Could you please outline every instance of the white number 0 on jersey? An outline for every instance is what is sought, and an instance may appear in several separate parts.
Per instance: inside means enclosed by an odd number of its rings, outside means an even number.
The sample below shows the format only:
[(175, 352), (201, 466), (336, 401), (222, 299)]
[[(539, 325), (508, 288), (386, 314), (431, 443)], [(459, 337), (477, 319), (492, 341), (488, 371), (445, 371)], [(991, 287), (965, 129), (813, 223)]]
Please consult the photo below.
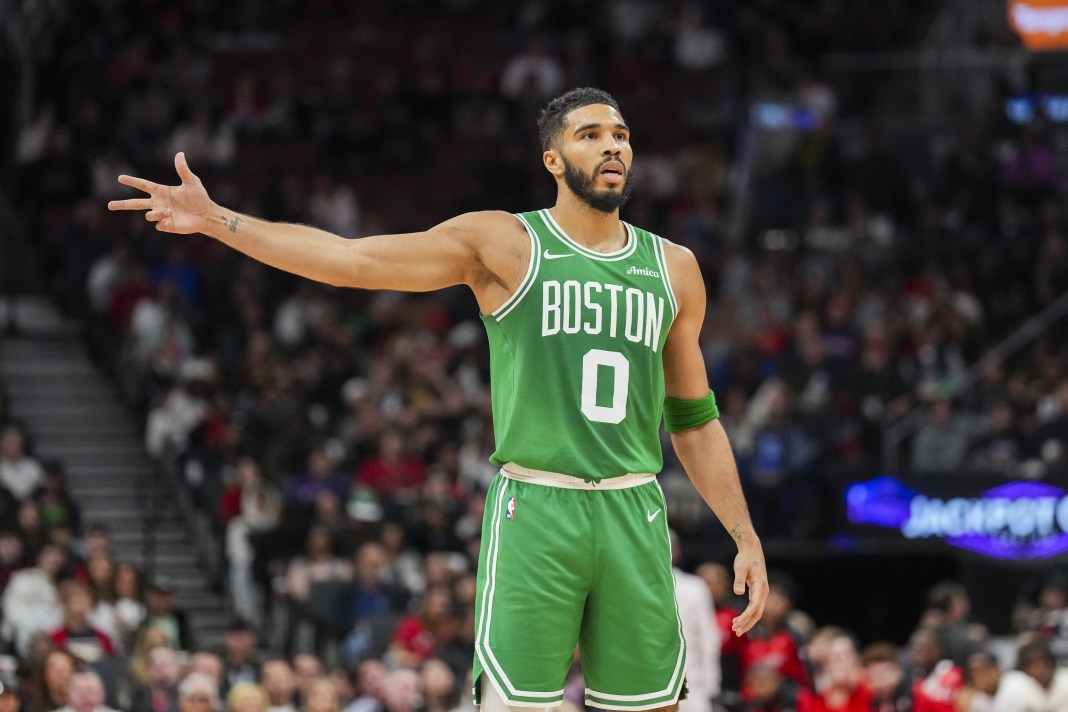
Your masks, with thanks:
[[(583, 360), (581, 390), (581, 411), (590, 421), (614, 424), (620, 423), (626, 417), (626, 407), (629, 389), (629, 362), (621, 352), (596, 349), (592, 349), (584, 355)], [(598, 379), (601, 365), (612, 370), (614, 382), (612, 392), (611, 405), (605, 406), (597, 404)]]

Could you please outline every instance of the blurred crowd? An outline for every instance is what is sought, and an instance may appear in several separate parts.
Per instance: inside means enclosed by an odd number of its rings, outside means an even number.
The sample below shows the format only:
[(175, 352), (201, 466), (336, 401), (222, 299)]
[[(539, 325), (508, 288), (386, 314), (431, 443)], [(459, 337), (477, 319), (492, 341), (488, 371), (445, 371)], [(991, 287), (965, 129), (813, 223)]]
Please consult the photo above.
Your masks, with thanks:
[[(61, 464), (43, 462), (36, 456), (32, 434), (11, 410), (0, 379), (0, 684), (0, 709), (4, 712), (381, 712), (474, 712), (470, 697), (475, 584), (471, 553), (408, 545), (403, 521), (388, 517), (368, 529), (337, 516), (329, 524), (319, 495), (304, 547), (287, 559), (272, 542), (270, 559), (285, 562), (270, 579), (266, 615), (283, 623), (277, 641), (270, 625), (235, 614), (217, 648), (204, 646), (175, 597), (175, 583), (160, 573), (145, 581), (138, 567), (116, 559), (106, 523), (81, 524), (78, 505), (66, 492)], [(744, 637), (733, 636), (732, 621), (747, 603), (733, 592), (733, 572), (720, 562), (704, 560), (691, 573), (675, 568), (679, 611), (688, 642), (687, 677), (690, 697), (681, 712), (1027, 712), (1068, 710), (1068, 668), (1057, 661), (1068, 652), (1068, 576), (1051, 570), (1022, 583), (1012, 617), (1012, 635), (998, 636), (972, 617), (969, 590), (951, 579), (931, 587), (904, 646), (888, 640), (860, 641), (853, 632), (827, 622), (821, 625), (796, 605), (800, 593), (792, 578), (776, 570), (769, 572), (770, 593), (760, 623)], [(249, 521), (239, 535), (232, 530), (252, 499), (275, 498), (250, 459), (239, 465), (246, 490), (223, 495), (224, 509), (240, 501), (242, 513), (231, 517), (227, 538), (272, 536)], [(579, 650), (565, 687), (564, 712), (585, 710)], [(302, 487), (326, 493), (337, 479), (307, 477)], [(673, 534), (675, 564), (681, 564), (682, 550)]]
[[(1013, 91), (1045, 88), (989, 69), (987, 92), (972, 92), (967, 116), (925, 125), (896, 121), (891, 98), (917, 78), (823, 71), (826, 56), (917, 46), (939, 5), (906, 2), (566, 0), (359, 3), (282, 0), (231, 3), (95, 0), (23, 4), (39, 68), (33, 121), (16, 139), (14, 192), (49, 290), (82, 322), (92, 351), (144, 417), (146, 450), (174, 471), (217, 536), (234, 613), (221, 669), (231, 672), (235, 648), (276, 651), (279, 678), (315, 659), (332, 682), (299, 670), (289, 698), (276, 696), (277, 680), (245, 657), (219, 686), (269, 705), (355, 705), (354, 712), (463, 706), (471, 657), (474, 574), (492, 441), (486, 341), (472, 297), (457, 289), (426, 296), (340, 290), (280, 274), (200, 236), (164, 238), (137, 217), (108, 215), (104, 203), (129, 194), (114, 180), (122, 172), (173, 183), (173, 153), (182, 149), (216, 201), (270, 219), (312, 224), (348, 237), (420, 229), (469, 209), (526, 210), (552, 203), (552, 185), (539, 163), (534, 117), (545, 100), (571, 86), (593, 84), (613, 92), (634, 131), (638, 188), (623, 217), (691, 248), (702, 264), (711, 302), (702, 347), (757, 527), (766, 541), (824, 537), (837, 525), (841, 483), (877, 474), (886, 462), (885, 428), (910, 416), (917, 426), (893, 449), (901, 475), (1063, 480), (1068, 462), (1068, 390), (1063, 329), (1049, 328), (1017, 353), (972, 366), (1034, 313), (1053, 307), (1068, 286), (1068, 247), (1063, 195), (1063, 130), (1039, 120), (1023, 126), (1006, 120), (1002, 101)], [(814, 688), (836, 710), (861, 684), (951, 698), (993, 694), (991, 666), (1013, 667), (1017, 651), (992, 659), (988, 651), (861, 645), (845, 631), (807, 628), (773, 606), (747, 647), (722, 639), (724, 701), (770, 711), (775, 698)], [(76, 504), (62, 506), (62, 464), (46, 463), (3, 474), (22, 548), (17, 559), (51, 570), (47, 544), (82, 553), (91, 601), (100, 601)], [(185, 652), (157, 665), (166, 680), (148, 684), (153, 712), (201, 701), (173, 686), (201, 654), (173, 620), (147, 645), (128, 637), (141, 627), (116, 614), (115, 629), (96, 628), (146, 672), (151, 648)], [(691, 491), (667, 486), (688, 569), (704, 561), (692, 538), (712, 517)], [(1063, 587), (1019, 614), (1019, 627), (1058, 639), (1064, 606)], [(1049, 660), (1042, 635), (1019, 650), (1022, 673)], [(713, 563), (704, 573), (719, 615), (739, 605), (714, 585)], [(143, 585), (141, 606), (168, 596), (166, 581)], [(109, 703), (127, 709), (121, 686), (103, 669)], [(63, 592), (64, 609), (84, 607), (84, 592), (75, 585)], [(683, 477), (667, 448), (664, 484)], [(920, 631), (943, 627), (935, 604)], [(52, 497), (30, 514), (38, 486)]]
[[(239, 454), (252, 457), (268, 481), (283, 489), (314, 460), (334, 473), (355, 474), (379, 500), (446, 479), (442, 493), (465, 494), (488, 476), (483, 457), (491, 442), (485, 343), (474, 302), (465, 292), (415, 296), (358, 293), (303, 283), (248, 261), (205, 238), (163, 239), (136, 217), (107, 215), (104, 201), (129, 194), (113, 178), (123, 172), (173, 182), (172, 155), (182, 149), (217, 201), (266, 218), (315, 224), (347, 237), (419, 229), (468, 209), (527, 209), (551, 203), (552, 187), (539, 162), (533, 118), (543, 101), (567, 87), (590, 82), (615, 92), (635, 133), (637, 192), (624, 217), (692, 248), (702, 264), (711, 302), (702, 346), (758, 526), (768, 537), (821, 537), (833, 528), (842, 483), (891, 467), (900, 474), (980, 473), (1002, 478), (1057, 479), (1068, 464), (1068, 393), (1061, 330), (1049, 323), (1017, 351), (978, 361), (1030, 317), (1056, 305), (1068, 282), (1062, 175), (1063, 132), (1050, 122), (1012, 123), (1003, 103), (1015, 91), (1043, 89), (1043, 78), (987, 69), (970, 97), (968, 120), (898, 121), (889, 100), (917, 77), (882, 77), (875, 93), (871, 73), (819, 71), (826, 57), (917, 44), (933, 17), (902, 2), (800, 5), (773, 1), (706, 3), (643, 0), (413, 3), (367, 8), (326, 0), (306, 6), (283, 0), (227, 6), (116, 1), (32, 5), (29, 23), (39, 26), (40, 92), (35, 118), (18, 138), (16, 195), (53, 291), (89, 326), (93, 344), (149, 418), (149, 449), (174, 448), (202, 467), (207, 508), (232, 480)], [(372, 458), (405, 458), (404, 474), (374, 475)], [(668, 452), (667, 474), (680, 472)], [(887, 427), (907, 425), (887, 441)]]

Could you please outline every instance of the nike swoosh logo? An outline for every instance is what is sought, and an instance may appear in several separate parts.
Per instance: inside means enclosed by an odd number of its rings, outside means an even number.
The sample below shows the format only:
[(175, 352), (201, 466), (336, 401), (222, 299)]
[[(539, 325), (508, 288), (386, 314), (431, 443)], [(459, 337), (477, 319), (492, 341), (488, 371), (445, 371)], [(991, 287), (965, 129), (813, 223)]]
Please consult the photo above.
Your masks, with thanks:
[(662, 509), (658, 508), (657, 510), (652, 513), (647, 513), (647, 518), (648, 522), (652, 523), (657, 516), (658, 516)]
[(550, 260), (554, 259), (558, 259), (575, 256), (575, 253), (555, 254), (550, 253), (548, 250), (545, 250), (543, 254), (544, 258)]

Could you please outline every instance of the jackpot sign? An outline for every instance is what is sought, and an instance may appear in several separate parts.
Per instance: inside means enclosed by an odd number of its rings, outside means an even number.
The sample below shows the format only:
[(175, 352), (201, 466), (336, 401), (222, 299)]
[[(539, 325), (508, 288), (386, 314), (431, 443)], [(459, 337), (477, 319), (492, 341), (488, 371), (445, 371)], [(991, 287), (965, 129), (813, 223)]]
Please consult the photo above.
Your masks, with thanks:
[(846, 513), (850, 522), (897, 529), (907, 539), (940, 539), (951, 545), (1001, 560), (1047, 558), (1068, 552), (1068, 494), (1061, 488), (1038, 482), (1011, 482), (982, 492), (978, 497), (932, 497), (918, 492), (890, 475), (850, 485), (845, 492)]

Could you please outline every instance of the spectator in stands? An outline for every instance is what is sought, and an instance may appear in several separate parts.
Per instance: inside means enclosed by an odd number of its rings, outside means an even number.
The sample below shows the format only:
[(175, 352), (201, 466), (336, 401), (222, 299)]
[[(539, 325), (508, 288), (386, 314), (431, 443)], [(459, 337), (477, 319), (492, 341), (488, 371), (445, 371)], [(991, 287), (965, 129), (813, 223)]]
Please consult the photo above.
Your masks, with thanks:
[(426, 468), (420, 461), (405, 452), (405, 441), (403, 435), (397, 429), (387, 429), (381, 436), (376, 454), (364, 460), (359, 466), (356, 473), (356, 483), (371, 489), (387, 500), (410, 502), (418, 496), (418, 491), (426, 477)]
[[(755, 429), (751, 450), (745, 453), (748, 461), (744, 468), (747, 490), (754, 516), (754, 526), (774, 536), (785, 536), (806, 533), (800, 530), (812, 524), (804, 519), (803, 504), (807, 488), (804, 479), (817, 454), (816, 445), (793, 407), (791, 393), (787, 384), (778, 380), (771, 380), (761, 389), (765, 391), (763, 413), (759, 424)], [(796, 531), (787, 531), (798, 526)]]
[(1060, 574), (1051, 574), (1041, 584), (1033, 600), (1025, 598), (1018, 603), (1013, 612), (1013, 624), (1017, 630), (1036, 633), (1040, 638), (1052, 638), (1065, 635), (1068, 630), (1068, 578)]
[(385, 581), (396, 587), (404, 589), (414, 595), (421, 594), (425, 587), (422, 556), (409, 544), (403, 525), (397, 520), (389, 519), (382, 522), (379, 536), (385, 559), (383, 564)]
[(937, 663), (932, 671), (924, 678), (915, 682), (913, 688), (914, 712), (954, 712), (954, 702), (960, 694), (964, 685), (963, 670), (948, 659), (943, 659)]
[(417, 672), (413, 669), (403, 667), (391, 671), (384, 682), (384, 700), (386, 712), (419, 712), (422, 697), (421, 680)]
[(102, 631), (111, 640), (119, 654), (126, 651), (127, 642), (120, 631), (115, 607), (116, 599), (114, 588), (115, 570), (114, 560), (107, 554), (95, 554), (86, 562), (87, 584), (93, 603), (87, 619), (92, 628)]
[(15, 677), (5, 675), (3, 680), (0, 684), (0, 712), (28, 712), (29, 706), (24, 700), (22, 689)]
[(849, 634), (846, 630), (838, 626), (832, 624), (819, 627), (809, 635), (805, 646), (807, 660), (812, 681), (812, 689), (821, 689), (825, 684), (825, 671), (831, 645), (838, 637)]
[(720, 694), (720, 668), (719, 664), (720, 632), (715, 621), (713, 603), (707, 587), (700, 577), (683, 571), (678, 566), (682, 556), (681, 542), (675, 530), (670, 530), (671, 547), (678, 612), (687, 646), (686, 673), (689, 697), (679, 705), (682, 712), (711, 712), (711, 700)]
[(92, 671), (76, 672), (71, 676), (67, 703), (65, 707), (60, 708), (60, 712), (117, 712), (111, 708), (105, 705), (105, 686), (99, 675)]
[(441, 645), (438, 650), (437, 656), (451, 667), (456, 677), (460, 678), (470, 672), (475, 652), (475, 608), (473, 603), (463, 603), (457, 594), (457, 610), (455, 634)]
[(114, 607), (116, 620), (121, 637), (125, 640), (127, 646), (131, 645), (136, 631), (141, 627), (147, 615), (147, 611), (141, 593), (141, 573), (134, 565), (127, 563), (121, 563), (116, 566), (114, 579), (115, 599)]
[(0, 432), (0, 485), (19, 501), (24, 501), (33, 495), (44, 481), (44, 471), (39, 461), (27, 452), (25, 432), (13, 425), (7, 425)]
[(997, 658), (988, 651), (982, 650), (970, 655), (967, 661), (966, 674), (967, 683), (954, 700), (956, 712), (994, 712), (994, 700), (999, 689), (1002, 673), (1001, 667)]
[(269, 707), (267, 694), (260, 685), (253, 682), (240, 682), (231, 688), (226, 698), (227, 702), (226, 707), (227, 712), (267, 712)]
[(1035, 446), (1045, 466), (1047, 476), (1052, 477), (1062, 476), (1068, 472), (1068, 379), (1064, 379), (1057, 387), (1051, 400), (1047, 407), (1048, 412), (1042, 419), (1034, 434)]
[[(769, 594), (760, 623), (748, 635), (749, 641), (742, 653), (742, 671), (761, 660), (773, 660), (777, 662), (779, 671), (802, 688), (808, 686), (808, 674), (799, 654), (800, 638), (788, 625), (788, 620), (796, 595), (796, 584), (784, 574), (777, 572), (769, 572)], [(841, 650), (839, 658), (844, 659), (848, 656)]]
[[(28, 557), (36, 559), (44, 546), (50, 542), (49, 533), (44, 526), (39, 507), (34, 499), (27, 499), (18, 504), (16, 514), (16, 521), (19, 533), (23, 541), (23, 545)], [(60, 554), (60, 571), (62, 572), (66, 558), (66, 552), (62, 546), (56, 546)]]
[(346, 707), (345, 712), (384, 712), (385, 706), (385, 683), (389, 672), (387, 667), (379, 660), (375, 658), (367, 658), (358, 664), (356, 672), (356, 679), (357, 697)]
[(311, 522), (313, 526), (323, 527), (328, 531), (336, 553), (343, 558), (352, 557), (359, 543), (372, 533), (372, 528), (361, 526), (360, 522), (348, 514), (341, 499), (333, 492), (324, 490), (317, 495), (313, 503)]
[(920, 627), (911, 634), (908, 644), (908, 678), (914, 682), (925, 679), (934, 670), (936, 666), (944, 657), (944, 651), (939, 636), (932, 628)]
[(305, 692), (305, 702), (302, 712), (341, 712), (341, 698), (337, 684), (331, 677), (317, 677), (309, 683)]
[(1068, 709), (1068, 668), (1059, 667), (1049, 645), (1044, 641), (1034, 641), (1021, 646), (1017, 655), (1017, 670), (1010, 670), (1002, 674), (994, 701), (994, 712), (1026, 712), (1030, 710), (1057, 710)]
[(969, 447), (968, 461), (970, 466), (978, 470), (1000, 473), (1012, 473), (1028, 453), (1028, 444), (1020, 430), (1017, 415), (1013, 406), (1009, 401), (1003, 400), (991, 406), (987, 421), (973, 439)]
[(966, 588), (956, 581), (945, 581), (935, 585), (929, 592), (927, 597), (928, 611), (927, 622), (933, 625), (940, 642), (943, 655), (959, 666), (963, 666), (968, 657), (979, 650), (985, 636), (985, 632), (969, 621), (971, 602)]
[(872, 695), (864, 678), (864, 669), (853, 639), (847, 635), (842, 635), (830, 643), (825, 669), (824, 685), (817, 692), (801, 691), (798, 698), (798, 712), (827, 712), (838, 709), (842, 712), (870, 712), (872, 705)]
[(734, 620), (743, 610), (736, 605), (737, 598), (732, 589), (733, 580), (726, 567), (719, 563), (705, 562), (698, 567), (696, 573), (704, 580), (712, 599), (716, 624), (719, 633), (720, 651), (721, 686), (726, 690), (738, 691), (742, 690), (741, 667), (742, 651), (750, 638), (733, 635), (732, 625)]
[(867, 685), (872, 695), (872, 712), (902, 712), (912, 709), (913, 703), (911, 683), (906, 677), (900, 662), (897, 647), (891, 643), (881, 641), (870, 644), (863, 649), (862, 658), (866, 676)]
[(323, 448), (313, 448), (308, 455), (306, 470), (292, 481), (285, 492), (285, 500), (289, 503), (294, 504), (311, 509), (318, 494), (323, 490), (333, 492), (341, 501), (346, 501), (349, 493), (349, 482), (343, 477), (336, 473), (330, 458)]
[(0, 530), (0, 594), (6, 588), (14, 573), (26, 566), (26, 559), (24, 553), (23, 541), (17, 532), (11, 529)]
[(420, 687), (422, 691), (423, 705), (424, 712), (449, 712), (456, 705), (456, 678), (450, 667), (439, 658), (430, 658), (424, 662), (420, 668)]
[(176, 650), (191, 650), (195, 648), (193, 633), (184, 610), (178, 608), (175, 599), (176, 589), (172, 579), (158, 574), (145, 589), (145, 603), (146, 617), (140, 628), (159, 628), (165, 633), (169, 645)]
[(336, 665), (330, 671), (328, 677), (333, 681), (338, 692), (339, 707), (343, 709), (355, 699), (355, 683), (349, 669), (342, 665)]
[(767, 659), (755, 663), (746, 670), (743, 682), (745, 704), (743, 708), (745, 712), (789, 712), (798, 710), (798, 689), (795, 683), (781, 674), (776, 663)]
[(78, 668), (78, 661), (66, 651), (52, 650), (43, 659), (34, 672), (30, 692), (27, 697), (29, 712), (51, 712), (67, 704), (71, 680)]
[(263, 608), (262, 591), (257, 590), (254, 568), (257, 555), (256, 541), (277, 526), (281, 512), (281, 498), (274, 486), (265, 481), (258, 465), (252, 458), (244, 457), (239, 460), (236, 466), (236, 481), (224, 496), (222, 507), (233, 513), (228, 518), (224, 515), (226, 550), (234, 612), (254, 624), (260, 621)]
[(63, 625), (51, 632), (51, 636), (58, 648), (67, 651), (86, 664), (92, 664), (116, 654), (115, 645), (108, 635), (90, 624), (88, 618), (93, 606), (92, 594), (87, 584), (77, 580), (67, 580), (59, 585), (59, 598), (63, 612)]
[(34, 496), (40, 509), (43, 522), (47, 529), (52, 530), (58, 527), (65, 527), (77, 536), (81, 530), (81, 510), (68, 491), (65, 466), (59, 461), (45, 462), (43, 469), (43, 476), (40, 487)]
[(349, 608), (349, 621), (354, 625), (380, 617), (393, 615), (403, 612), (410, 596), (406, 590), (388, 583), (386, 579), (387, 572), (384, 546), (376, 542), (367, 542), (358, 549), (355, 559), (355, 576)]
[(266, 712), (297, 712), (295, 704), (296, 683), (292, 669), (287, 661), (280, 659), (271, 659), (262, 663), (260, 670), (259, 683), (266, 692), (268, 699), (268, 706)]
[(200, 673), (191, 673), (177, 683), (175, 696), (168, 696), (165, 709), (174, 709), (178, 712), (214, 712), (222, 709), (217, 684), (209, 677)]
[(191, 655), (188, 662), (183, 671), (182, 678), (192, 673), (200, 673), (212, 679), (220, 691), (221, 698), (224, 687), (224, 668), (222, 658), (215, 653), (203, 650), (198, 650)]
[(297, 709), (304, 708), (307, 697), (307, 691), (312, 682), (320, 678), (324, 673), (322, 661), (315, 654), (307, 652), (300, 652), (293, 656), (291, 662), (297, 689), (298, 699)]
[(3, 611), (3, 630), (5, 639), (12, 641), (19, 652), (24, 654), (33, 635), (40, 632), (49, 633), (62, 622), (62, 610), (59, 604), (56, 586), (56, 577), (62, 564), (62, 552), (55, 545), (45, 545), (38, 554), (36, 567), (15, 572), (3, 594), (1, 606)]
[[(352, 567), (350, 562), (335, 555), (328, 530), (315, 525), (308, 532), (306, 540), (306, 555), (293, 558), (289, 563), (284, 578), (276, 582), (276, 593), (284, 597), (290, 607), (291, 614), (288, 649), (293, 647), (298, 626), (304, 622), (320, 623), (335, 612), (329, 610), (322, 610), (317, 606), (322, 602), (312, 598), (313, 592), (327, 586), (348, 584), (352, 577)], [(318, 626), (317, 633), (321, 631), (322, 626)]]
[[(189, 684), (179, 687), (180, 673), (180, 665), (175, 650), (165, 645), (157, 645), (147, 652), (147, 682), (135, 692), (131, 707), (131, 712), (191, 712), (198, 707), (203, 708), (206, 703), (211, 703), (206, 709), (218, 709), (218, 686), (207, 676), (197, 674)], [(194, 699), (194, 695), (198, 698), (203, 697), (207, 699)]]
[(224, 632), (223, 647), (223, 676), (221, 692), (225, 695), (233, 686), (244, 682), (253, 683), (258, 682), (259, 663), (256, 659), (256, 651), (258, 644), (258, 635), (248, 622), (239, 618), (234, 618)]
[(104, 522), (97, 521), (89, 524), (81, 540), (80, 554), (86, 560), (94, 556), (113, 556), (111, 541), (111, 530), (109, 525)]
[(965, 419), (954, 412), (954, 406), (950, 397), (941, 395), (931, 403), (929, 418), (914, 436), (912, 448), (911, 465), (913, 471), (919, 473), (946, 473), (956, 471), (964, 463), (968, 447), (972, 437), (972, 431)]
[(438, 646), (450, 638), (454, 633), (456, 621), (452, 616), (453, 601), (451, 590), (446, 587), (431, 587), (424, 593), (419, 612), (405, 616), (398, 624), (386, 657), (393, 665), (415, 669), (423, 662), (436, 654)]

